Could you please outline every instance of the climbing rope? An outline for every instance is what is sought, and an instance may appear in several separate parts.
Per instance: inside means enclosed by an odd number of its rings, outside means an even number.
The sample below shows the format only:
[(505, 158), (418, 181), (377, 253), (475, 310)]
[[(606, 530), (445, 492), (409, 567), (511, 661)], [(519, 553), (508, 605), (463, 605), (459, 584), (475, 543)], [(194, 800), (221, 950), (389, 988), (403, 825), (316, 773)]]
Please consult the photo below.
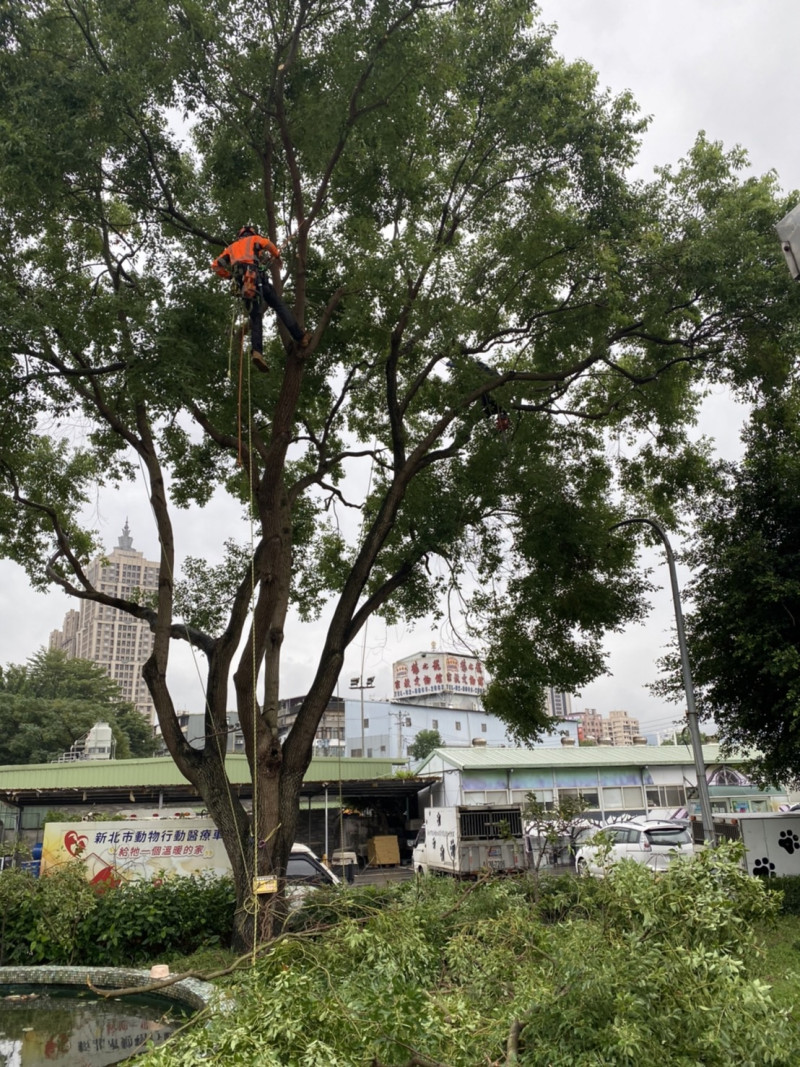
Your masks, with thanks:
[[(247, 401), (249, 512), (250, 528), (251, 612), (251, 655), (253, 706), (253, 722), (252, 751), (256, 752), (258, 707), (256, 698), (258, 672), (256, 659), (255, 628), (252, 621), (255, 613), (255, 549), (253, 483), (252, 406), (250, 369), (248, 365), (246, 397)], [(243, 467), (242, 446), (242, 416), (244, 389), (244, 322), (239, 332), (239, 355), (237, 412), (238, 434), (238, 465)], [(252, 866), (253, 877), (257, 874), (259, 840), (257, 812), (258, 808), (258, 776), (254, 775), (251, 825), (253, 845)], [(188, 626), (185, 626), (187, 640), (203, 698), (205, 711), (209, 712), (208, 696), (198, 661), (196, 649), (190, 638)], [(258, 911), (258, 904), (255, 883), (251, 880), (250, 893), (243, 905), (244, 910), (255, 918)], [(232, 314), (229, 345), (228, 378), (232, 380), (233, 342), (237, 316), (235, 305)], [(224, 750), (219, 731), (213, 730), (212, 742), (216, 744), (220, 759), (224, 760), (227, 749), (227, 730), (225, 734)], [(227, 797), (234, 823), (235, 813), (233, 793), (226, 776)], [(147, 477), (140, 455), (139, 468), (146, 489)], [(247, 866), (243, 843), (240, 838), (239, 844), (243, 866)], [(174, 587), (175, 578), (172, 566), (168, 563), (169, 578)], [(255, 962), (256, 940), (254, 936), (253, 941), (253, 962)], [(155, 518), (154, 510), (148, 492), (148, 499)]]

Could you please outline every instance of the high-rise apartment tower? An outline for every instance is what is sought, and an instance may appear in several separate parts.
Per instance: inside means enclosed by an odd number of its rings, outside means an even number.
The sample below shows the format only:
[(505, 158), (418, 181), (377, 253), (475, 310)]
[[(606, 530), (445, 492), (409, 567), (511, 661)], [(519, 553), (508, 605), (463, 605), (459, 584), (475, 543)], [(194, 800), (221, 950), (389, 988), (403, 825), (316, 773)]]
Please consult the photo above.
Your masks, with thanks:
[[(90, 660), (103, 668), (119, 685), (123, 698), (133, 704), (152, 725), (155, 720), (154, 708), (141, 673), (142, 666), (152, 651), (153, 635), (147, 624), (120, 611), (85, 599), (78, 610), (68, 610), (61, 630), (55, 630), (50, 634), (49, 647), (63, 649), (69, 657)], [(95, 558), (87, 568), (87, 576), (94, 587), (112, 596), (128, 599), (135, 589), (147, 594), (157, 589), (158, 563), (144, 559), (143, 553), (133, 549), (127, 519), (117, 545), (109, 556)]]

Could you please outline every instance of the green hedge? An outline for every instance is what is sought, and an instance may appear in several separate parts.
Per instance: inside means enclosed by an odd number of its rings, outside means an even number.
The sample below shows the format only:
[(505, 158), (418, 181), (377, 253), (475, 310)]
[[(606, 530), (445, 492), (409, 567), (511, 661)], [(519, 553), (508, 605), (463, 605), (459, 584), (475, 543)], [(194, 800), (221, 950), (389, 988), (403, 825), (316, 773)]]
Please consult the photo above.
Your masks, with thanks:
[(230, 946), (235, 902), (232, 880), (225, 878), (177, 877), (155, 882), (134, 882), (98, 891), (86, 882), (84, 865), (76, 862), (40, 879), (18, 868), (0, 872), (0, 964), (67, 964), (129, 966), (149, 962), (168, 955), (187, 955), (208, 945)]
[(781, 906), (781, 913), (789, 915), (800, 915), (800, 876), (771, 877), (766, 883), (769, 890), (775, 892), (781, 892), (783, 896)]

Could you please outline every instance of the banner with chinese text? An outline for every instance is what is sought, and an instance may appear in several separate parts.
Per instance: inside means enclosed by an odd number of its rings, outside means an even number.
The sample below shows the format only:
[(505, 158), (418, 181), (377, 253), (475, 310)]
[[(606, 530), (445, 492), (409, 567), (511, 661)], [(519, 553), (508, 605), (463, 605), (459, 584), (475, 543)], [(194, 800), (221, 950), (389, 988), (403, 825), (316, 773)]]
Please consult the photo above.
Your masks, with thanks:
[(86, 863), (88, 879), (94, 884), (106, 882), (118, 883), (135, 879), (151, 879), (162, 874), (192, 875), (202, 873), (221, 875), (230, 873), (230, 864), (219, 833), (211, 820), (203, 818), (179, 819), (158, 819), (99, 822), (47, 823), (44, 828), (40, 873), (44, 874), (77, 858)]

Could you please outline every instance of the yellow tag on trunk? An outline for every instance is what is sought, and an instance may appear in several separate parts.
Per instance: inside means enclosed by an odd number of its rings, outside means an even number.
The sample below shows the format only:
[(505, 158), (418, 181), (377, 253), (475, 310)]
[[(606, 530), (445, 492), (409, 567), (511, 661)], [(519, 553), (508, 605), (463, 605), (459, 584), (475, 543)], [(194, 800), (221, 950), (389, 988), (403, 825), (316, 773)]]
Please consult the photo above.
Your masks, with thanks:
[(276, 893), (278, 889), (278, 880), (276, 876), (271, 875), (269, 876), (258, 876), (253, 879), (253, 892), (258, 895), (265, 894)]

